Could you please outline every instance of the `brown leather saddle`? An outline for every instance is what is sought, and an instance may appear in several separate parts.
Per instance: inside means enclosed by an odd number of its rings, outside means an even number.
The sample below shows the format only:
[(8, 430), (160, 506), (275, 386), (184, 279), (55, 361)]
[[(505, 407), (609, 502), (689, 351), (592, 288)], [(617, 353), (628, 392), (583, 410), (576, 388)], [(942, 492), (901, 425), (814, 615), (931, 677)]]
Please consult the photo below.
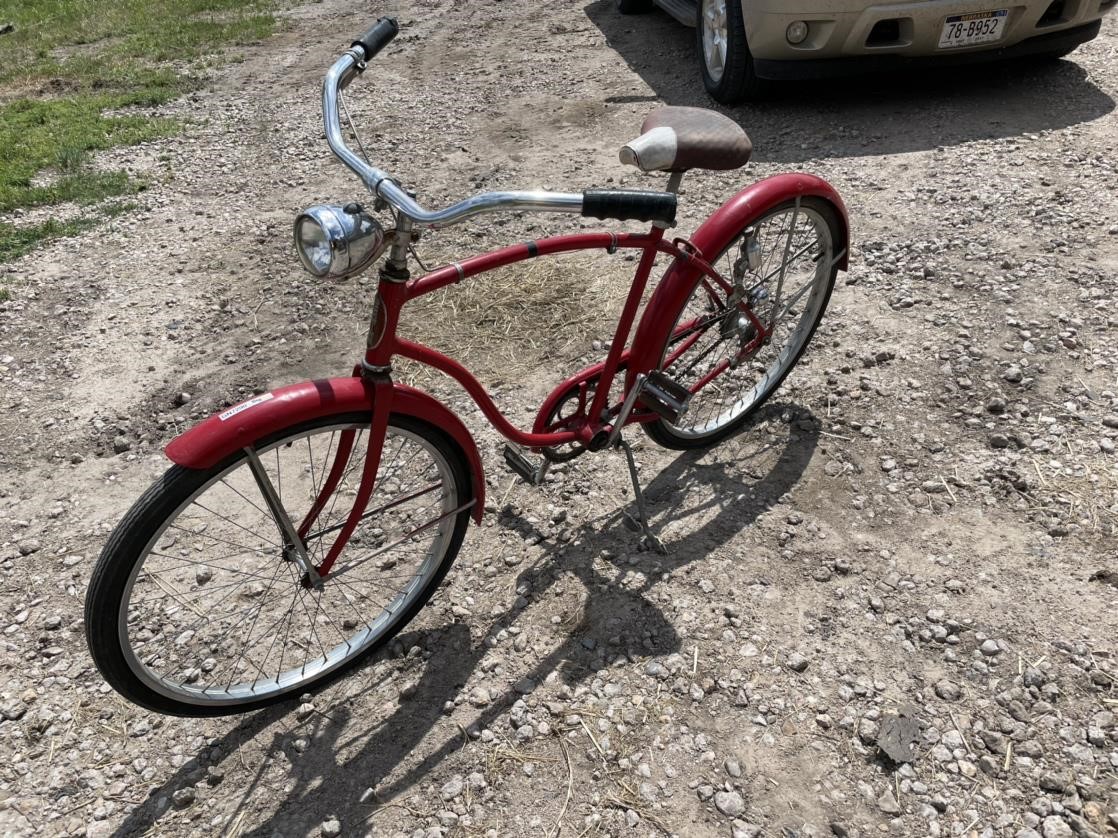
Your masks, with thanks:
[(636, 166), (645, 172), (656, 171), (682, 172), (692, 169), (727, 170), (739, 168), (749, 161), (752, 151), (752, 144), (746, 132), (733, 120), (719, 113), (701, 108), (668, 106), (653, 111), (642, 124), (642, 135), (622, 147), (619, 157), (622, 163)]

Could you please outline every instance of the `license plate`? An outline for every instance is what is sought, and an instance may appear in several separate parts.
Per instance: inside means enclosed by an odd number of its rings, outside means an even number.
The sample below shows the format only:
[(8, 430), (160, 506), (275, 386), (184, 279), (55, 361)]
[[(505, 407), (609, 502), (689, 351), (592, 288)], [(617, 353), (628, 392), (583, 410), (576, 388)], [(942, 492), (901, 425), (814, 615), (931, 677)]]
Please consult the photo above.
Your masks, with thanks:
[(1008, 9), (950, 16), (945, 19), (939, 43), (939, 49), (949, 49), (999, 41), (1003, 38), (1008, 20)]

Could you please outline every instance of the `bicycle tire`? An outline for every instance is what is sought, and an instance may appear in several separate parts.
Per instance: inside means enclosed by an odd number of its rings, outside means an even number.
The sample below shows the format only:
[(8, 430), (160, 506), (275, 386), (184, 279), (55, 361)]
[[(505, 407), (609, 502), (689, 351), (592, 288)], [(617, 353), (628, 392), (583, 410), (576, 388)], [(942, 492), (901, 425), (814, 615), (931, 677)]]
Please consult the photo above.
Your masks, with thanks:
[[(142, 573), (158, 579), (155, 571), (143, 570), (148, 557), (164, 555), (156, 550), (173, 524), (205, 494), (247, 463), (247, 455), (241, 451), (210, 469), (198, 470), (172, 466), (135, 503), (111, 534), (93, 571), (85, 602), (86, 641), (94, 661), (107, 682), (125, 698), (152, 711), (181, 716), (218, 716), (258, 709), (327, 685), (391, 640), (426, 604), (444, 578), (461, 546), (469, 521), (468, 501), (473, 498), (468, 462), (460, 447), (438, 428), (412, 417), (394, 414), (389, 417), (389, 440), (401, 439), (400, 451), (408, 440), (429, 454), (447, 488), (439, 493), (442, 506), (461, 511), (439, 518), (436, 536), (441, 540), (431, 548), (439, 551), (419, 566), (426, 569), (413, 590), (409, 590), (398, 612), (388, 611), (386, 620), (374, 636), (372, 619), (350, 639), (355, 641), (333, 659), (323, 645), (322, 666), (311, 667), (311, 677), (286, 677), (282, 650), (273, 689), (263, 695), (231, 693), (236, 663), (228, 692), (240, 699), (214, 693), (213, 700), (204, 695), (211, 687), (202, 690), (186, 681), (162, 680), (150, 668), (151, 660), (141, 648), (139, 656), (131, 635), (129, 604)], [(337, 414), (293, 425), (254, 443), (258, 452), (274, 452), (278, 469), (282, 450), (285, 455), (304, 437), (310, 452), (312, 435), (334, 427), (335, 432), (368, 427), (371, 418), (368, 412)], [(321, 604), (328, 586), (334, 584), (334, 596), (354, 601), (353, 595), (341, 587), (357, 589), (354, 577), (346, 584), (334, 579), (354, 541), (360, 537), (356, 532), (323, 584)], [(249, 575), (239, 563), (230, 567), (215, 560), (205, 568), (228, 568), (231, 574)], [(297, 615), (294, 605), (300, 594), (296, 590), (290, 607), (296, 617), (288, 616), (288, 634)], [(339, 623), (344, 631), (357, 621), (348, 616)], [(308, 623), (317, 635), (318, 608)], [(220, 541), (212, 530), (194, 537)], [(235, 600), (234, 589), (221, 594), (223, 600)], [(273, 584), (284, 563), (279, 562), (273, 574)], [(272, 651), (270, 646), (262, 664), (268, 666)], [(324, 611), (321, 620), (338, 622)], [(296, 490), (283, 485), (290, 497)], [(245, 649), (254, 632), (249, 628)], [(372, 521), (378, 522), (389, 516), (385, 513)], [(196, 575), (199, 592), (205, 587)], [(338, 517), (341, 521), (348, 512), (348, 506)], [(304, 661), (302, 674), (307, 675), (308, 665)], [(381, 476), (387, 474), (383, 460)], [(259, 612), (253, 620), (254, 626), (260, 618)], [(242, 533), (236, 540), (248, 540)]]
[[(767, 367), (759, 387), (754, 386), (724, 414), (719, 414), (702, 429), (684, 431), (681, 422), (694, 420), (697, 404), (702, 402), (704, 390), (696, 394), (687, 413), (675, 425), (663, 419), (642, 425), (648, 436), (663, 447), (676, 450), (700, 449), (714, 445), (737, 432), (778, 388), (800, 359), (810, 342), (827, 308), (838, 271), (834, 255), (846, 246), (837, 212), (830, 203), (818, 198), (808, 197), (797, 201), (789, 200), (743, 223), (729, 244), (711, 264), (718, 267), (735, 248), (740, 248), (747, 229), (759, 229), (766, 221), (798, 212), (803, 217), (822, 224), (827, 233), (826, 246), (818, 259), (817, 275), (812, 281), (812, 292), (794, 332), (795, 344), (782, 347), (774, 364)], [(702, 281), (698, 281), (673, 318), (673, 331), (662, 338), (660, 353), (662, 364), (679, 329), (679, 323), (695, 300), (708, 293)], [(678, 377), (679, 361), (665, 370), (670, 376)], [(680, 382), (689, 388), (693, 383), (684, 376)], [(737, 375), (737, 370), (728, 369), (721, 376)], [(788, 235), (795, 235), (799, 220)], [(758, 354), (773, 345), (767, 343)], [(782, 264), (789, 256), (785, 249)], [(685, 355), (680, 359), (685, 361), (693, 356)], [(767, 266), (762, 265), (760, 271), (764, 272)]]

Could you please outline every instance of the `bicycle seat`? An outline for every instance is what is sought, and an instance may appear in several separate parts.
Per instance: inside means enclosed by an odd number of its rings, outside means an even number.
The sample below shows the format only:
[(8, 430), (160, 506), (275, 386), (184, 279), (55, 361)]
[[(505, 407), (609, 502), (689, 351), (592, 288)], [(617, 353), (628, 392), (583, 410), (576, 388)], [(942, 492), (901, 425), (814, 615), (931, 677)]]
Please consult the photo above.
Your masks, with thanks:
[(641, 135), (621, 148), (620, 157), (622, 163), (636, 166), (645, 172), (655, 171), (684, 172), (690, 169), (729, 170), (743, 166), (751, 158), (752, 144), (746, 132), (733, 120), (719, 113), (702, 108), (669, 106), (654, 110), (643, 122)]

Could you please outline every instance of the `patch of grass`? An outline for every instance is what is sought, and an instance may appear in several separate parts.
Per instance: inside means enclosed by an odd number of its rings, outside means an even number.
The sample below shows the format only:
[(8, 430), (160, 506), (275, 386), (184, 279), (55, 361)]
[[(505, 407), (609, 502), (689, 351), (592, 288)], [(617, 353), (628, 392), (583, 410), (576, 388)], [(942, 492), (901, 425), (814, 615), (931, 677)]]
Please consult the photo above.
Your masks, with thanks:
[[(43, 243), (82, 232), (96, 226), (101, 219), (110, 219), (136, 208), (136, 203), (115, 201), (101, 205), (94, 214), (81, 216), (62, 222), (52, 219), (38, 224), (19, 227), (0, 221), (0, 263), (16, 259)], [(7, 291), (0, 287), (0, 303), (8, 298)]]
[(15, 79), (60, 78), (91, 86), (108, 71), (148, 67), (171, 61), (182, 62), (213, 53), (221, 45), (254, 43), (271, 33), (275, 22), (271, 12), (278, 6), (276, 0), (15, 0), (5, 3), (2, 19), (13, 24), (13, 32), (0, 37), (0, 85)]
[[(14, 24), (14, 30), (0, 38), (0, 211), (70, 202), (87, 204), (134, 192), (143, 187), (121, 171), (96, 171), (89, 166), (89, 153), (167, 136), (179, 128), (173, 121), (126, 112), (129, 107), (158, 105), (199, 85), (198, 73), (214, 65), (213, 55), (226, 45), (255, 43), (272, 32), (277, 0), (13, 0), (5, 3), (0, 20)], [(17, 258), (40, 242), (85, 229), (87, 219), (19, 228), (0, 222), (0, 262)]]
[(0, 112), (0, 147), (8, 151), (0, 163), (0, 212), (22, 207), (45, 205), (69, 201), (88, 203), (109, 196), (124, 194), (131, 189), (125, 172), (98, 172), (90, 170), (87, 163), (89, 152), (143, 141), (166, 135), (175, 129), (173, 122), (137, 116), (104, 116), (104, 110), (119, 105), (120, 96), (91, 95), (77, 98), (37, 100), (21, 99), (7, 105)]
[(0, 262), (11, 261), (25, 254), (41, 243), (66, 236), (74, 235), (90, 228), (97, 222), (93, 217), (80, 217), (63, 223), (52, 219), (40, 224), (22, 227), (18, 227), (5, 223), (0, 223)]
[(100, 207), (100, 213), (106, 218), (114, 218), (124, 213), (137, 208), (137, 204), (133, 202), (122, 202), (118, 201), (105, 204)]

